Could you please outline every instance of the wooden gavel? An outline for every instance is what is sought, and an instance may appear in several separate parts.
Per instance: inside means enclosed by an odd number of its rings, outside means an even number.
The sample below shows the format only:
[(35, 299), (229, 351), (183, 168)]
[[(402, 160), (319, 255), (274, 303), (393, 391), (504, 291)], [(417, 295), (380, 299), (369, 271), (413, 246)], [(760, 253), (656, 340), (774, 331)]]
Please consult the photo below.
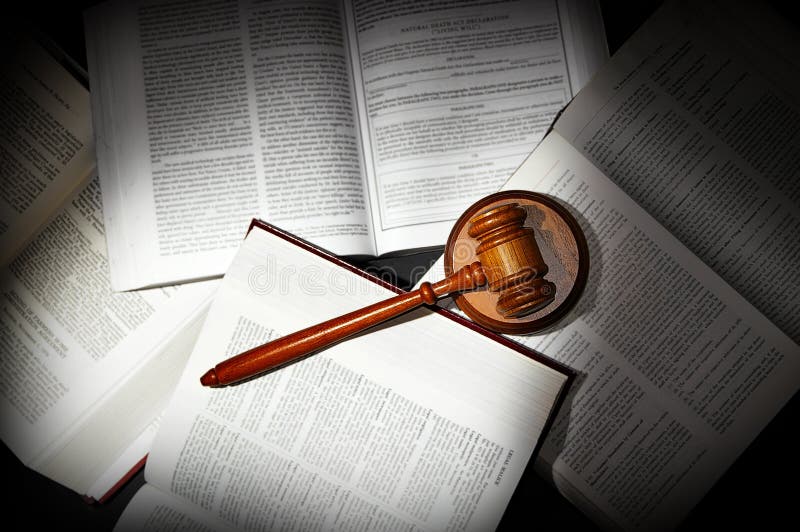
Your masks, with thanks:
[(555, 299), (556, 286), (543, 278), (548, 271), (536, 241), (534, 229), (524, 226), (527, 211), (516, 203), (507, 203), (484, 211), (469, 220), (468, 235), (479, 242), (476, 252), (478, 261), (463, 267), (445, 279), (433, 284), (424, 281), (418, 290), (393, 297), (259, 346), (221, 362), (200, 377), (203, 386), (221, 386), (245, 380), (317, 351), (424, 304), (432, 305), (440, 298), (455, 292), (472, 290), (488, 283), (488, 290), (499, 293), (496, 310), (503, 316), (515, 318), (531, 314), (551, 303)]

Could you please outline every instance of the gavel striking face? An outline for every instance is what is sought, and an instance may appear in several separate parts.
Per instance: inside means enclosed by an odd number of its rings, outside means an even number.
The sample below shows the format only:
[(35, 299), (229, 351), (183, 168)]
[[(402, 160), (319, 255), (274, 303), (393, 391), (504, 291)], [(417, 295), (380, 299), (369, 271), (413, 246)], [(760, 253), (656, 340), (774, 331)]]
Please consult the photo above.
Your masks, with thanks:
[(469, 220), (468, 235), (479, 242), (476, 255), (487, 278), (489, 291), (500, 293), (496, 306), (498, 313), (507, 318), (519, 318), (540, 310), (554, 301), (556, 293), (556, 285), (544, 279), (549, 269), (543, 259), (532, 228), (523, 226), (527, 215), (526, 211), (516, 203), (509, 203), (482, 212)]

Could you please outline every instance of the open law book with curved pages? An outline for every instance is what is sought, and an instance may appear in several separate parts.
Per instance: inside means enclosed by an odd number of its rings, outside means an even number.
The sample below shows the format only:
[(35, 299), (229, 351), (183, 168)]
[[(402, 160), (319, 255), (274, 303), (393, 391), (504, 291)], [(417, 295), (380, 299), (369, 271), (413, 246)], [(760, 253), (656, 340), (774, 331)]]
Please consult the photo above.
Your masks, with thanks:
[(432, 1), (425, 2), (345, 0), (146, 2), (122, 1), (101, 3), (87, 11), (85, 26), (94, 118), (113, 287), (125, 290), (223, 275), (241, 240), (241, 229), (253, 217), (265, 219), (341, 256), (377, 256), (442, 245), (454, 220), (477, 198), (496, 191), (539, 141), (554, 117), (609, 56), (599, 7), (594, 0)]
[(2, 41), (8, 44), (5, 63), (0, 71), (1, 106), (0, 123), (2, 130), (0, 153), (2, 172), (0, 180), (0, 266), (5, 266), (71, 196), (91, 179), (95, 171), (94, 141), (91, 122), (90, 105), (86, 74), (76, 78), (56, 56), (60, 50), (47, 48), (50, 44), (12, 30)]
[[(589, 242), (591, 267), (585, 295), (571, 316), (551, 332), (517, 340), (573, 368), (580, 375), (537, 460), (537, 470), (578, 507), (607, 530), (655, 530), (676, 528), (774, 417), (800, 391), (800, 245), (800, 115), (797, 56), (777, 53), (789, 42), (800, 43), (797, 33), (783, 33), (782, 21), (768, 22), (766, 6), (723, 2), (668, 2), (620, 49), (564, 111), (551, 132), (502, 188), (533, 190), (563, 200), (580, 221)], [(777, 479), (797, 473), (797, 453), (790, 456), (756, 456), (767, 479)], [(728, 518), (768, 527), (772, 515), (748, 497)], [(758, 480), (743, 487), (775, 494), (775, 499), (793, 504), (780, 486)], [(444, 273), (441, 262), (426, 275), (435, 280)]]
[(124, 294), (111, 291), (99, 183), (95, 172), (88, 90), (43, 45), (27, 36), (17, 36), (14, 49), (7, 49), (0, 78), (2, 138), (2, 199), (0, 207), (0, 238), (3, 261), (0, 272), (0, 437), (6, 446), (2, 458), (19, 462), (89, 499), (105, 500), (132, 472), (142, 467), (161, 414), (191, 349), (216, 281), (178, 288), (170, 287)]
[(491, 530), (496, 527), (531, 456), (535, 453), (575, 374), (546, 358), (445, 311), (421, 308), (280, 369), (232, 387), (208, 388), (200, 385), (200, 376), (221, 360), (259, 344), (395, 295), (398, 290), (271, 226), (255, 223), (222, 281), (154, 443), (145, 470), (146, 483), (134, 497), (117, 523), (117, 531), (146, 530), (175, 525), (194, 530)]

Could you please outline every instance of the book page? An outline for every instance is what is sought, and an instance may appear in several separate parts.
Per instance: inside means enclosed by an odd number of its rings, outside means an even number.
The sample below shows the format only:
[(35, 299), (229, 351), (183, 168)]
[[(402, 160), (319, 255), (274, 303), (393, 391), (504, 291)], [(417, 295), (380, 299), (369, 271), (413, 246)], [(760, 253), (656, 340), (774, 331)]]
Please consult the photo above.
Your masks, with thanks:
[[(4, 355), (2, 359), (0, 409), (2, 420), (0, 431), (4, 442), (24, 464), (84, 495), (163, 409), (192, 346), (204, 312), (204, 306), (217, 282), (197, 283), (189, 286), (127, 293), (113, 293), (109, 284), (98, 179), (93, 179), (0, 274), (1, 299), (0, 342)], [(143, 457), (137, 456), (128, 465), (128, 470)]]
[(171, 493), (160, 490), (149, 484), (145, 484), (137, 492), (126, 507), (114, 527), (114, 532), (125, 532), (161, 530), (190, 530), (194, 532), (208, 532), (215, 530), (230, 532), (237, 529), (228, 527), (225, 523), (216, 519), (206, 511), (199, 507), (191, 504)]
[(517, 1), (493, 2), (490, 9), (481, 1), (443, 2), (375, 2), (356, 0), (348, 4), (348, 20), (362, 133), (373, 218), (379, 254), (412, 247), (444, 245), (453, 221), (478, 198), (497, 191), (543, 136), (557, 114), (608, 55), (601, 19), (595, 2)]
[(67, 199), (91, 178), (94, 167), (94, 149), (88, 91), (40, 45), (28, 36), (17, 35), (13, 30), (8, 42), (13, 46), (6, 50), (6, 59), (0, 71), (0, 165), (3, 169), (0, 178), (0, 266), (6, 265)]
[(251, 218), (259, 216), (339, 254), (374, 254), (352, 100), (352, 90), (338, 3), (317, 1), (268, 3), (248, 1), (232, 2), (206, 1), (165, 3), (119, 2), (102, 4), (86, 13), (87, 42), (98, 145), (98, 159), (106, 211), (113, 285), (117, 291), (224, 274)]
[[(663, 8), (615, 57), (567, 109), (554, 128), (701, 259), (796, 342), (800, 342), (800, 283), (796, 261), (800, 248), (800, 118), (800, 70), (770, 48), (760, 48), (759, 35), (731, 15), (737, 11), (727, 5), (670, 3)], [(795, 41), (800, 43), (800, 33), (795, 31)]]
[[(514, 339), (573, 368), (580, 374), (536, 461), (538, 472), (604, 529), (673, 529), (800, 387), (800, 348), (567, 143), (555, 133), (548, 136), (503, 188), (531, 190), (558, 198), (571, 210), (583, 229), (589, 245), (590, 267), (588, 284), (575, 309), (548, 332)], [(429, 276), (443, 275), (432, 269)], [(441, 260), (436, 270), (443, 271)]]
[(213, 389), (200, 386), (199, 377), (220, 360), (266, 341), (389, 297), (395, 293), (259, 228), (253, 228), (225, 277), (170, 406), (145, 469), (146, 482), (191, 502), (237, 528), (371, 530), (438, 530), (445, 529), (488, 530), (496, 527), (565, 384), (567, 375), (446, 317), (423, 308), (278, 370), (236, 386)]

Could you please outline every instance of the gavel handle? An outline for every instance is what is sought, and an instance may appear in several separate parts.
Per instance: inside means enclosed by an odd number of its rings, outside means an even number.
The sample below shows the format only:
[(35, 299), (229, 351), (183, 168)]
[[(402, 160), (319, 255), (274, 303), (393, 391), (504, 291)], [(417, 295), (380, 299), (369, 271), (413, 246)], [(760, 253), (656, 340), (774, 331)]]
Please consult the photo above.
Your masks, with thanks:
[(257, 347), (228, 359), (218, 364), (203, 375), (200, 380), (204, 386), (221, 386), (236, 383), (276, 368), (298, 358), (305, 356), (413, 309), (423, 304), (431, 305), (438, 299), (456, 291), (470, 290), (486, 283), (486, 276), (479, 262), (475, 262), (462, 268), (445, 279), (434, 284), (424, 282), (418, 290), (399, 295), (291, 334)]

